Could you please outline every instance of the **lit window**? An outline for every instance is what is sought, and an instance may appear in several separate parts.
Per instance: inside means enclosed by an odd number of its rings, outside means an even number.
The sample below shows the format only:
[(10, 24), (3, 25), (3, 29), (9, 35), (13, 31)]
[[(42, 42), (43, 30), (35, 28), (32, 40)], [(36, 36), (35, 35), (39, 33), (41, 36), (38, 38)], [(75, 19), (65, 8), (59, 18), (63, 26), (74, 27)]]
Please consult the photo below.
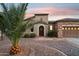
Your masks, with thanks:
[(64, 28), (61, 29), (64, 30)]
[(52, 25), (50, 25), (50, 30), (52, 30)]
[(67, 29), (70, 30), (70, 28)]
[(77, 28), (74, 28), (75, 31)]
[(79, 31), (79, 28), (78, 29)]
[(72, 26), (71, 30), (75, 29), (73, 28)]
[(64, 29), (67, 30), (67, 28)]

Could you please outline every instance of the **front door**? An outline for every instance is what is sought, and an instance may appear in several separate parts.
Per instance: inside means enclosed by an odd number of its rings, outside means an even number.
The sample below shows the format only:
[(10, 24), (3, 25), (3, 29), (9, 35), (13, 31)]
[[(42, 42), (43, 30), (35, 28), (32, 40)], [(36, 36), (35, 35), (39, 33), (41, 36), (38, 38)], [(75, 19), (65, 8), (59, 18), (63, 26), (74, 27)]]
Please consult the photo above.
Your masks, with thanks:
[(45, 27), (41, 26), (39, 28), (39, 36), (44, 36), (44, 28)]

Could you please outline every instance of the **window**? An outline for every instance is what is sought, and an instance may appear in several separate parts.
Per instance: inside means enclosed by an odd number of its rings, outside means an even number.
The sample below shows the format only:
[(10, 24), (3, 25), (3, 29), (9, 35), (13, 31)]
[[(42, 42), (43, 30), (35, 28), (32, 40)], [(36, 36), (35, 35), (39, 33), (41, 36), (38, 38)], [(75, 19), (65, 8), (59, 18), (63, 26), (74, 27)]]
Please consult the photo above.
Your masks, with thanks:
[(63, 27), (62, 30), (79, 30), (79, 27)]
[(52, 25), (50, 25), (50, 30), (52, 30)]
[(61, 29), (64, 30), (64, 28)]
[(75, 26), (74, 30), (78, 29), (76, 28)]
[(79, 28), (78, 29), (79, 31)]
[(68, 30), (72, 29), (70, 28), (69, 26)]
[(67, 30), (66, 26), (65, 29), (66, 30)]
[(35, 29), (31, 28), (31, 32), (35, 31), (33, 30)]
[(72, 26), (71, 30), (75, 29), (73, 28)]

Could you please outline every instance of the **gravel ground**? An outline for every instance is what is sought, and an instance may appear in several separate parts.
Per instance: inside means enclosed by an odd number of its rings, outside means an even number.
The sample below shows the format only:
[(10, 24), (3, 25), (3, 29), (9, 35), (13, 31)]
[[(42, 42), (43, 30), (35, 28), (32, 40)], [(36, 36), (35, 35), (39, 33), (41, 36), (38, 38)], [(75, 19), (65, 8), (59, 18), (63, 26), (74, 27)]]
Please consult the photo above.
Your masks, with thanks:
[[(23, 48), (25, 53), (22, 55), (27, 55), (26, 51), (27, 53), (27, 50), (28, 52), (27, 47), (30, 48), (31, 48), (35, 51), (34, 54), (31, 55), (40, 56), (38, 55), (43, 56), (47, 56), (45, 55), (52, 56), (52, 55), (56, 56), (54, 55), (58, 56), (63, 55), (59, 52), (60, 50), (63, 54), (64, 53), (69, 56), (79, 56), (79, 48), (74, 46), (70, 43), (65, 40), (67, 39), (55, 38), (46, 38), (42, 37), (44, 38), (34, 38), (26, 39), (28, 38), (24, 39), (21, 39), (20, 43), (21, 42), (20, 44), (22, 48)], [(8, 55), (9, 49), (11, 45), (9, 40), (5, 39), (6, 40), (0, 41), (0, 55)], [(29, 52), (31, 53), (34, 51)], [(57, 51), (58, 49), (59, 51)], [(51, 50), (51, 48), (52, 48), (52, 49)], [(56, 49), (56, 50), (55, 51), (55, 49)]]

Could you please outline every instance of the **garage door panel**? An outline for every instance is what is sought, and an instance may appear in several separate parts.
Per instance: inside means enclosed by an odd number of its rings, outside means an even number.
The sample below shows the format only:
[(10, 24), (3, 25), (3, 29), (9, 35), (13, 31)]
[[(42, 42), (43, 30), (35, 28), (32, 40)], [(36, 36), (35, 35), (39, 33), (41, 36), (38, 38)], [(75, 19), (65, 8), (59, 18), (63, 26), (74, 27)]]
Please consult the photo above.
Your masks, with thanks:
[(63, 37), (74, 37), (79, 38), (79, 32), (78, 27), (73, 29), (72, 31), (72, 27), (68, 28), (69, 27), (63, 27), (68, 29), (65, 29), (62, 31)]

